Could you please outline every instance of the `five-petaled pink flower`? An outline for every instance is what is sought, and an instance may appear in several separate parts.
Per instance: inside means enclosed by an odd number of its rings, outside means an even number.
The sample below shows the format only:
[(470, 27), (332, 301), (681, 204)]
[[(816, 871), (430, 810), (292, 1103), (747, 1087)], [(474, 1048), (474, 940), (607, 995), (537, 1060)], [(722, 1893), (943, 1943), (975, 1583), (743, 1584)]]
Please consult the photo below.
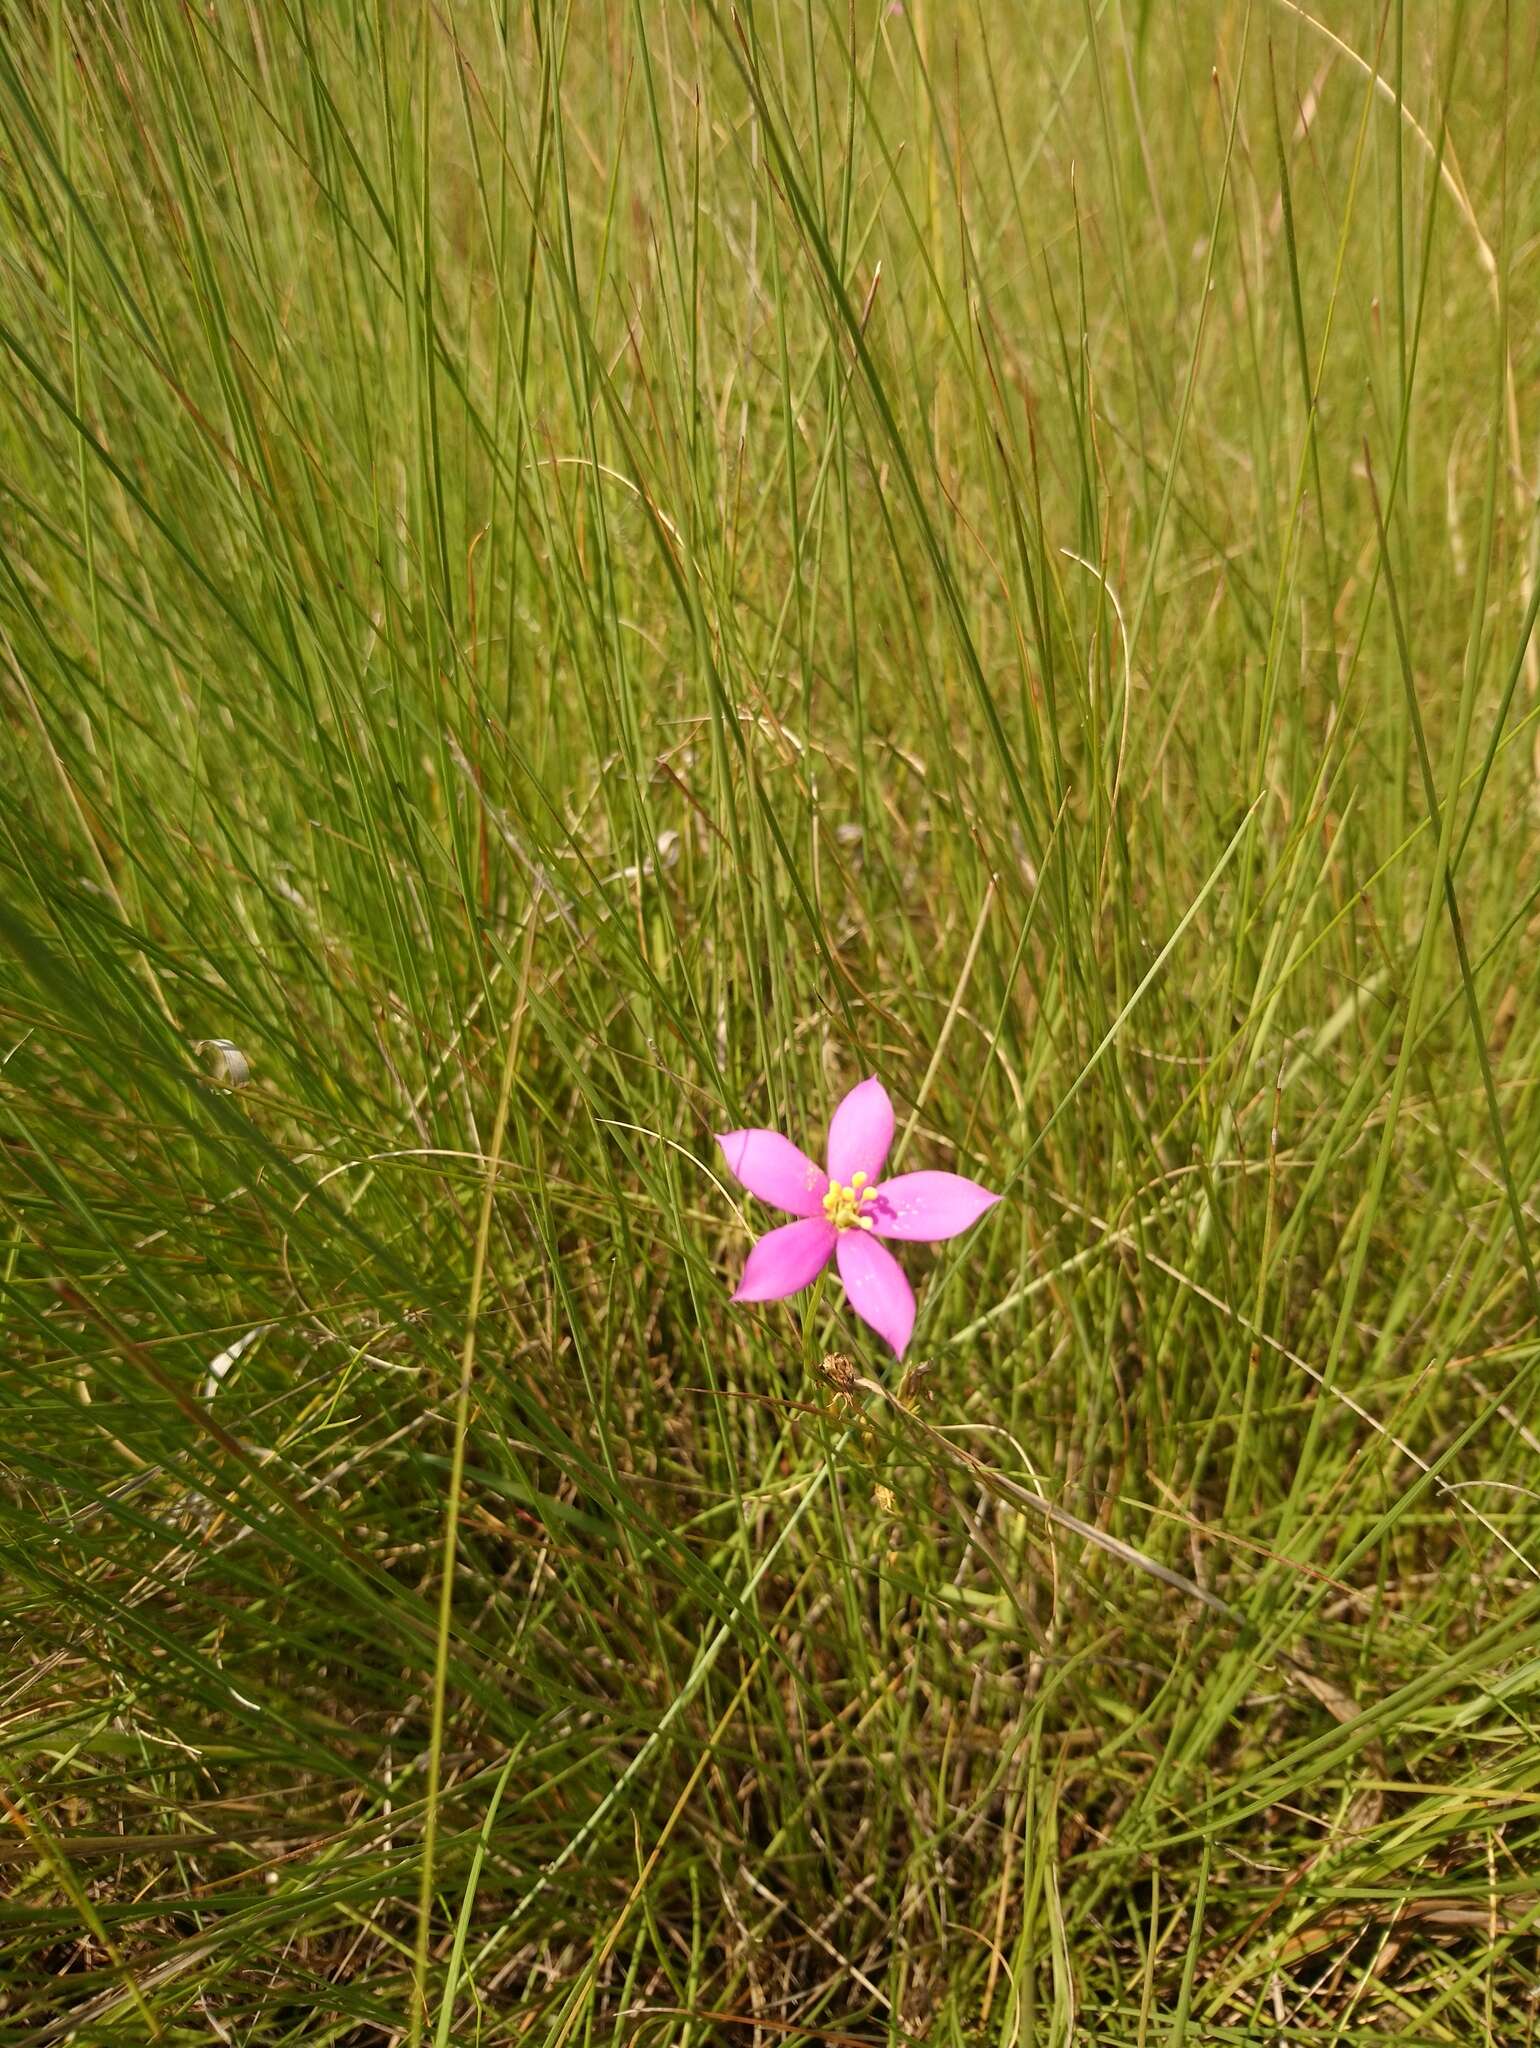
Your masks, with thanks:
[(731, 1172), (757, 1198), (802, 1220), (773, 1229), (754, 1245), (733, 1301), (754, 1303), (785, 1298), (810, 1285), (834, 1255), (851, 1306), (902, 1358), (917, 1315), (914, 1296), (904, 1272), (880, 1238), (932, 1242), (953, 1238), (976, 1221), (1001, 1198), (965, 1177), (942, 1171), (922, 1171), (879, 1180), (894, 1134), (894, 1107), (875, 1075), (855, 1086), (838, 1105), (830, 1124), (825, 1172), (779, 1132), (749, 1128), (717, 1136)]

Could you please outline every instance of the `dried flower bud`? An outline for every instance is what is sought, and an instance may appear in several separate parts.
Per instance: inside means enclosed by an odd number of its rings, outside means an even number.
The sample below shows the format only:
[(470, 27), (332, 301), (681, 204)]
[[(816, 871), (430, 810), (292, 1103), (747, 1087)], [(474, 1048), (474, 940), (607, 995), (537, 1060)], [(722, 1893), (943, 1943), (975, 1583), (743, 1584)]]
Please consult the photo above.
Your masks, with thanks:
[(848, 1398), (853, 1394), (856, 1378), (854, 1362), (846, 1354), (832, 1353), (827, 1355), (819, 1362), (818, 1370), (833, 1389)]

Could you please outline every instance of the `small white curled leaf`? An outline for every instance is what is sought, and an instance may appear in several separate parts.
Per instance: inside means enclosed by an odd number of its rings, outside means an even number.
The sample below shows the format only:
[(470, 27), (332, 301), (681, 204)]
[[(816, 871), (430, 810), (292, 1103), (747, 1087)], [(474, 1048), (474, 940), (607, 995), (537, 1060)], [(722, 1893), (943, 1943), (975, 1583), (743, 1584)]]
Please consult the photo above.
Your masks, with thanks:
[(268, 1326), (259, 1324), (232, 1341), (230, 1345), (207, 1362), (201, 1398), (206, 1402), (212, 1399), (236, 1363), (264, 1332)]

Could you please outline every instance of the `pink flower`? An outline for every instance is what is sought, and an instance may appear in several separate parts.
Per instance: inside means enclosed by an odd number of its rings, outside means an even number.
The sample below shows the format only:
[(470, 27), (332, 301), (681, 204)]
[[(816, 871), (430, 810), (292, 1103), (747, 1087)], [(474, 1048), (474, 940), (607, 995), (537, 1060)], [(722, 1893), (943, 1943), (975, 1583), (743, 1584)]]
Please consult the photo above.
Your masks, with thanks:
[(830, 1124), (825, 1172), (779, 1132), (749, 1128), (717, 1136), (728, 1166), (751, 1195), (800, 1219), (772, 1230), (753, 1246), (733, 1301), (755, 1303), (786, 1298), (810, 1285), (833, 1255), (852, 1308), (902, 1358), (917, 1314), (913, 1292), (898, 1262), (879, 1240), (944, 1241), (965, 1231), (1001, 1198), (967, 1178), (946, 1172), (922, 1171), (879, 1180), (894, 1134), (894, 1107), (875, 1075), (854, 1087), (839, 1104)]

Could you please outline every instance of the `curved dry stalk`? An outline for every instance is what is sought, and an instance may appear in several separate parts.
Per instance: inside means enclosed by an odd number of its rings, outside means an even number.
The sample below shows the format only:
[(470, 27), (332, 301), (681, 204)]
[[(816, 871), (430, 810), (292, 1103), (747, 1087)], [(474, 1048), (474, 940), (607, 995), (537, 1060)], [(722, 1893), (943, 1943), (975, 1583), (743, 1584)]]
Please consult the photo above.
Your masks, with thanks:
[[(892, 1390), (866, 1375), (853, 1374), (847, 1384), (879, 1402), (956, 1469), (968, 1475), (990, 1493), (1078, 1537), (1208, 1609), (1238, 1629), (1251, 1630), (1251, 1625), (1241, 1611), (1200, 1583), (1054, 1503), (952, 1442), (950, 1438), (907, 1407)], [(1272, 1651), (1272, 1660), (1342, 1724), (1356, 1719), (1364, 1710), (1349, 1694), (1318, 1675), (1303, 1660), (1281, 1649)]]

